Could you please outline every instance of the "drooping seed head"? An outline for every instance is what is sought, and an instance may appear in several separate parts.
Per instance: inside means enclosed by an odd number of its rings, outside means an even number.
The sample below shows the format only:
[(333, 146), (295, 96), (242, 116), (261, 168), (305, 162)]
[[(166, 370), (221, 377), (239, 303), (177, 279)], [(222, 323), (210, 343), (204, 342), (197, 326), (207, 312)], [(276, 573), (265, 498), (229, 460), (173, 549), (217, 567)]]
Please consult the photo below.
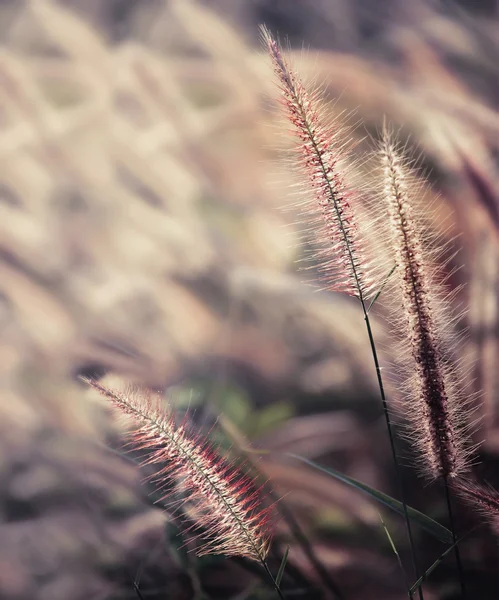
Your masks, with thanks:
[(255, 488), (253, 481), (233, 465), (227, 462), (213, 450), (207, 440), (187, 432), (186, 426), (175, 424), (173, 416), (162, 408), (160, 400), (147, 393), (123, 392), (106, 388), (94, 380), (84, 379), (87, 383), (108, 399), (119, 410), (130, 417), (136, 425), (131, 434), (131, 441), (134, 448), (149, 451), (145, 464), (162, 465), (161, 470), (154, 475), (154, 482), (162, 488), (169, 483), (181, 485), (183, 496), (192, 508), (196, 524), (203, 530), (198, 536), (202, 542), (197, 551), (197, 555), (212, 554), (224, 554), (228, 556), (240, 556), (261, 562), (267, 555), (270, 541), (267, 529), (270, 516), (269, 509), (262, 506), (259, 490)]

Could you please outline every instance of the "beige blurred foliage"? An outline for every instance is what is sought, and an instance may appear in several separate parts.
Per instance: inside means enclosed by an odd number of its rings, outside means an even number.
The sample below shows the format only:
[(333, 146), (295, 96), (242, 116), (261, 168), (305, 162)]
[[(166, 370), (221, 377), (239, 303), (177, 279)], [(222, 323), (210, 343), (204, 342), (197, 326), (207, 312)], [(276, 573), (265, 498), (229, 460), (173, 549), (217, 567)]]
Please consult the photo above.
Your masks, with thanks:
[[(275, 303), (278, 315), (303, 313), (305, 320), (291, 349), (273, 347), (273, 359), (281, 362), (281, 379), (292, 376), (306, 337), (314, 338), (313, 329), (337, 328), (332, 308), (289, 284), (284, 293), (266, 284), (266, 279), (280, 281), (282, 272), (293, 270), (298, 241), (278, 207), (286, 202), (285, 182), (269, 184), (275, 173), (272, 127), (266, 126), (270, 111), (263, 106), (270, 79), (265, 57), (214, 14), (190, 1), (170, 2), (163, 17), (163, 38), (171, 41), (167, 53), (130, 41), (114, 47), (106, 44), (104, 37), (67, 9), (44, 0), (30, 2), (9, 31), (0, 62), (2, 133), (0, 142), (2, 205), (1, 233), (3, 309), (2, 364), (9, 386), (30, 405), (39, 406), (42, 379), (53, 387), (44, 399), (69, 427), (78, 411), (77, 390), (71, 389), (67, 376), (87, 364), (101, 365), (142, 382), (162, 385), (177, 378), (187, 364), (208, 356), (233, 352), (223, 343), (228, 304), (254, 304), (257, 326), (229, 323), (236, 331), (235, 352), (246, 336), (256, 337), (261, 350), (283, 336), (281, 328), (264, 307)], [(257, 349), (240, 358), (260, 368)], [(266, 336), (264, 322), (280, 330)], [(61, 400), (71, 394), (73, 402)]]

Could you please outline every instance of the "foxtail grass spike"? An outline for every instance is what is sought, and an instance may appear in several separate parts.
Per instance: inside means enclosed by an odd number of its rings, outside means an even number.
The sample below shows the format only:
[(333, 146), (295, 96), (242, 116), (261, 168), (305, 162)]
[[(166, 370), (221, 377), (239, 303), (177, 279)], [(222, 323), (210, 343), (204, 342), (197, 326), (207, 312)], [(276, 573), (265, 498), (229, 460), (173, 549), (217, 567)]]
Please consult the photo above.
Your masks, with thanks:
[[(320, 253), (320, 269), (325, 275), (327, 288), (332, 291), (345, 292), (358, 298), (361, 304), (381, 397), (393, 458), (397, 473), (415, 573), (419, 576), (406, 499), (405, 486), (397, 455), (394, 433), (392, 428), (377, 351), (369, 316), (369, 311), (379, 295), (381, 282), (376, 275), (375, 261), (366, 246), (365, 223), (359, 217), (362, 210), (367, 208), (359, 190), (352, 187), (353, 175), (353, 166), (350, 154), (346, 148), (345, 129), (334, 123), (329, 124), (320, 107), (320, 96), (318, 92), (308, 92), (303, 84), (290, 67), (283, 55), (280, 47), (267, 30), (262, 29), (263, 38), (271, 58), (281, 93), (281, 102), (298, 142), (295, 146), (296, 161), (314, 197), (305, 203), (305, 213), (311, 212), (314, 218), (310, 224), (323, 247)], [(374, 214), (369, 224), (370, 228), (376, 225), (379, 216)], [(424, 600), (421, 588), (418, 592), (420, 600)], [(383, 267), (382, 275), (386, 277), (386, 271)]]
[(163, 468), (156, 474), (154, 480), (163, 486), (169, 483), (180, 483), (183, 495), (194, 508), (195, 521), (202, 531), (199, 537), (201, 543), (197, 551), (197, 555), (216, 554), (244, 557), (264, 563), (268, 550), (270, 541), (268, 533), (269, 509), (261, 507), (259, 491), (255, 489), (252, 481), (237, 468), (227, 463), (211, 449), (206, 440), (187, 432), (186, 426), (176, 424), (171, 414), (166, 413), (160, 405), (160, 399), (149, 394), (132, 391), (126, 393), (110, 389), (91, 379), (84, 380), (105, 397), (124, 414), (129, 416), (139, 426), (130, 433), (133, 448), (149, 451), (145, 464), (159, 464)]
[(272, 61), (281, 94), (281, 103), (291, 124), (293, 134), (298, 140), (295, 150), (297, 164), (314, 194), (313, 202), (306, 202), (304, 212), (312, 214), (314, 233), (323, 247), (319, 268), (323, 273), (328, 289), (341, 292), (364, 299), (372, 292), (375, 284), (368, 275), (366, 254), (352, 205), (355, 200), (355, 191), (347, 184), (343, 165), (348, 157), (345, 148), (344, 129), (335, 124), (326, 125), (327, 121), (321, 113), (319, 94), (308, 91), (284, 58), (281, 48), (266, 29), (262, 29), (262, 35)]
[(476, 510), (487, 520), (491, 523), (497, 535), (499, 532), (499, 492), (491, 486), (477, 483), (473, 481), (467, 481), (459, 478), (452, 482), (452, 488), (463, 500), (467, 504)]
[(388, 207), (396, 266), (394, 277), (398, 279), (406, 330), (408, 334), (414, 367), (409, 390), (413, 397), (404, 401), (404, 410), (412, 426), (411, 434), (420, 452), (423, 470), (432, 480), (442, 476), (445, 480), (459, 475), (468, 466), (464, 432), (460, 417), (462, 413), (461, 399), (454, 383), (452, 371), (444, 351), (436, 315), (439, 298), (437, 282), (433, 279), (422, 239), (422, 232), (412, 206), (410, 174), (405, 161), (389, 134), (385, 128), (380, 148), (384, 182), (383, 199)]

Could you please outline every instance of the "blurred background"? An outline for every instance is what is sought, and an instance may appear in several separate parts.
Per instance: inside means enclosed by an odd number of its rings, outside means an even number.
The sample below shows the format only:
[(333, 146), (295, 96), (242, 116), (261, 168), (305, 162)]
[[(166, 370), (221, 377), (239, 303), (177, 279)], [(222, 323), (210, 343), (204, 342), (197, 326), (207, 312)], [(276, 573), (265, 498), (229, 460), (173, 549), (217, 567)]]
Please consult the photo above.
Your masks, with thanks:
[[(451, 241), (450, 283), (465, 314), (455, 327), (468, 333), (459, 348), (481, 422), (474, 441), (483, 441), (476, 469), (489, 482), (498, 483), (497, 353), (499, 82), (498, 8), (496, 1), (364, 0), (1, 0), (0, 13), (0, 597), (7, 600), (176, 599), (274, 598), (250, 564), (185, 553), (174, 523), (153, 502), (150, 486), (123, 447), (123, 429), (110, 410), (77, 379), (80, 374), (164, 390), (173, 405), (190, 411), (201, 428), (217, 420), (232, 438), (272, 452), (254, 460), (305, 532), (330, 579), (329, 590), (282, 517), (275, 525), (274, 571), (287, 544), (291, 548), (283, 586), (300, 598), (403, 599), (404, 581), (378, 513), (380, 513), (404, 561), (408, 556), (403, 520), (352, 488), (282, 455), (290, 451), (333, 468), (392, 495), (398, 496), (384, 420), (359, 306), (351, 299), (313, 288), (315, 263), (300, 271), (309, 249), (293, 207), (292, 174), (278, 160), (284, 142), (272, 73), (258, 36), (262, 22), (288, 43), (299, 73), (323, 86), (332, 118), (354, 110), (359, 151), (367, 149), (385, 118), (420, 155), (431, 181), (423, 200), (435, 208), (430, 227)], [(499, 598), (497, 540), (482, 526), (462, 546), (471, 599)], [(413, 472), (410, 447), (404, 448), (412, 505), (443, 523), (447, 520), (440, 486), (427, 487)], [(424, 593), (426, 600), (459, 598), (454, 562), (448, 557), (433, 573)], [(415, 540), (422, 565), (428, 567), (446, 547), (416, 527)], [(382, 307), (374, 318), (386, 368), (394, 363)], [(461, 533), (480, 522), (462, 505), (456, 509)]]

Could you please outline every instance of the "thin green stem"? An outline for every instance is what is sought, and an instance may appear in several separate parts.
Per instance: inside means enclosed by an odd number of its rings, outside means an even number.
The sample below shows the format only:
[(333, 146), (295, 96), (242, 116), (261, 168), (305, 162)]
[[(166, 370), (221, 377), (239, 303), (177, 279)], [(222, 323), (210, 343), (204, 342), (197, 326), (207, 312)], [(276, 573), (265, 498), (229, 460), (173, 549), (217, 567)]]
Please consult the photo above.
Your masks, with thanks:
[(376, 302), (381, 294), (391, 276), (394, 272), (397, 266), (396, 262), (391, 269), (377, 292), (370, 303), (368, 308), (367, 309), (367, 313), (369, 314), (373, 306)]
[[(404, 567), (399, 553), (396, 546), (386, 525), (382, 517), (379, 513), (380, 520), (383, 528), (385, 532), (391, 547), (396, 557), (399, 567), (401, 571), (406, 584), (407, 589), (411, 590), (408, 582)], [(411, 595), (411, 592), (408, 593)]]
[(452, 533), (453, 539), (454, 551), (456, 562), (460, 583), (462, 599), (465, 600), (467, 596), (464, 572), (457, 539), (452, 506), (450, 491), (447, 477), (444, 477), (444, 484), (447, 508), (449, 517), (450, 527)]

